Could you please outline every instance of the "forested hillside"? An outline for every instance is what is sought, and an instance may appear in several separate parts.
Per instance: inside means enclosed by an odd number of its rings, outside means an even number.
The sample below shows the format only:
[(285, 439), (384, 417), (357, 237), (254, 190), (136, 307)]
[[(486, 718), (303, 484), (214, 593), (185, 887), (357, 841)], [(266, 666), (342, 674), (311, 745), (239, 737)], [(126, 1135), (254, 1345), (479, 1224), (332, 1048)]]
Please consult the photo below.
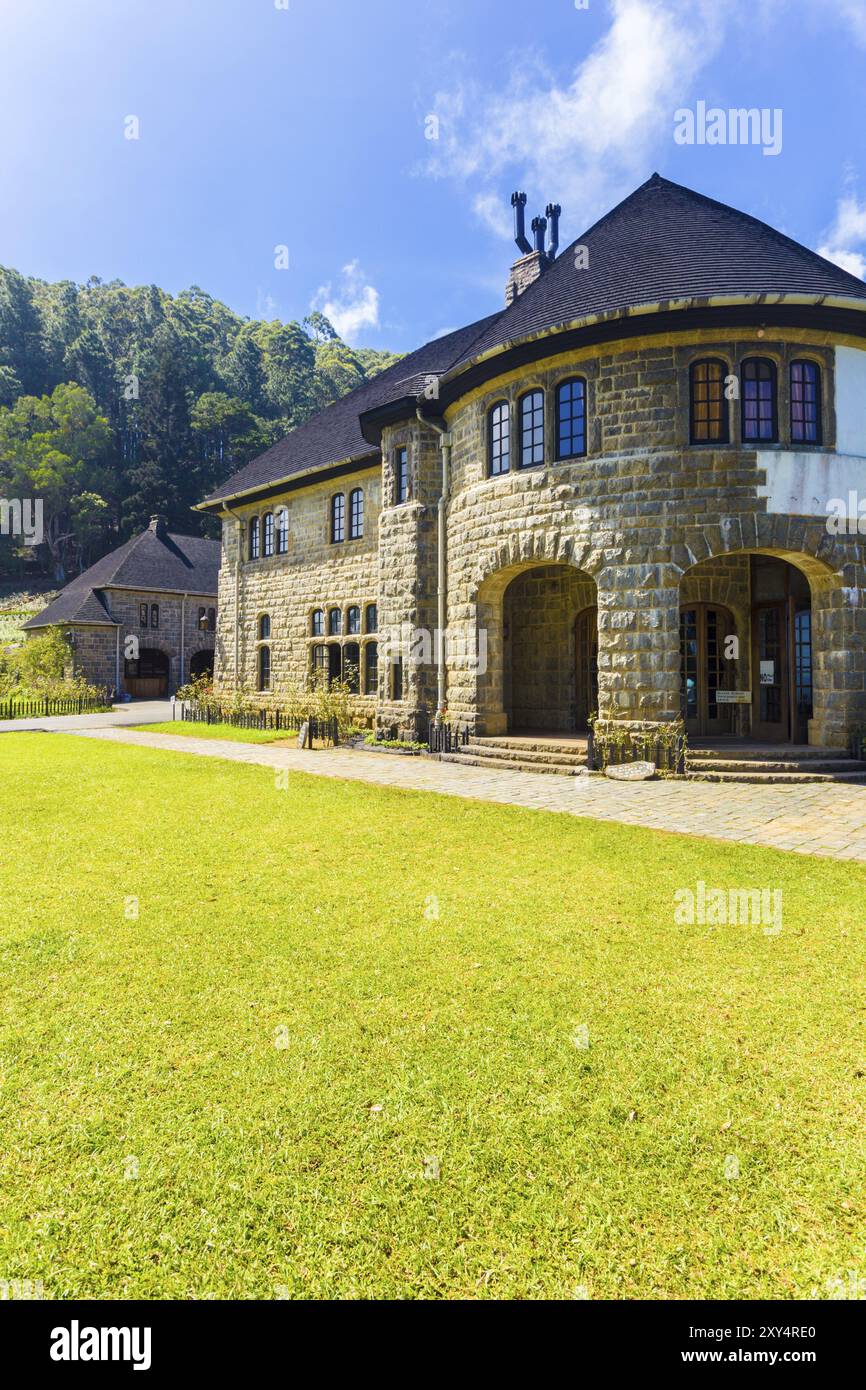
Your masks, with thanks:
[(0, 267), (0, 498), (42, 498), (46, 541), (35, 554), (22, 552), (19, 540), (0, 535), (0, 577), (43, 573), (61, 583), (146, 524), (153, 512), (165, 515), (172, 530), (215, 534), (214, 525), (189, 509), (215, 485), (306, 418), (394, 361), (394, 354), (347, 347), (320, 313), (299, 322), (246, 320), (196, 286), (173, 296), (155, 286), (128, 287), (119, 282), (46, 283)]

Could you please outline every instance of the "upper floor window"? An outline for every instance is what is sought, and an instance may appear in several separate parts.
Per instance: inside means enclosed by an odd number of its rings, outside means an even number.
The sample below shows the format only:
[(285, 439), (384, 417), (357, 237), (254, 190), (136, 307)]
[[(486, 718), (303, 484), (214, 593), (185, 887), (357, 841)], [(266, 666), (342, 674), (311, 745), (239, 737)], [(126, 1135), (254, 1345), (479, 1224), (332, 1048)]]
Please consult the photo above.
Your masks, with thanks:
[(198, 610), (198, 629), (201, 631), (216, 631), (216, 608), (201, 606)]
[(273, 555), (274, 551), (274, 517), (272, 513), (267, 513), (264, 518), (263, 535), (263, 553), (265, 557), (269, 557)]
[(791, 441), (816, 444), (821, 443), (821, 375), (819, 365), (807, 359), (792, 362), (790, 372), (791, 402)]
[(249, 527), (249, 556), (250, 560), (255, 560), (259, 558), (260, 552), (260, 521), (258, 517), (255, 517), (250, 520)]
[(271, 633), (271, 621), (269, 615), (264, 614), (259, 617), (258, 624), (258, 637), (260, 641), (265, 641), (270, 639)]
[(361, 630), (361, 611), (359, 606), (350, 606), (347, 612), (347, 630), (348, 634), (353, 635), (360, 634)]
[(342, 615), (341, 608), (330, 608), (328, 615), (328, 634), (332, 636), (340, 635), (342, 631)]
[(311, 635), (315, 637), (324, 635), (324, 610), (318, 609), (313, 612), (311, 620)]
[(377, 605), (371, 604), (366, 607), (365, 624), (365, 629), (367, 633), (375, 633), (378, 629), (378, 624)]
[(150, 610), (150, 624), (152, 629), (157, 629), (159, 626), (159, 604), (152, 604)]
[(338, 493), (331, 499), (331, 543), (339, 543), (345, 540), (345, 499), (344, 494)]
[(395, 499), (398, 504), (408, 501), (409, 495), (408, 449), (403, 447), (396, 450), (395, 465)]
[(544, 462), (544, 393), (540, 390), (535, 390), (528, 393), (521, 398), (519, 405), (520, 437), (520, 467), (527, 467)]
[(690, 437), (692, 443), (728, 443), (728, 407), (725, 395), (726, 364), (717, 358), (692, 362), (690, 374)]
[(142, 628), (147, 628), (148, 624), (148, 613), (149, 611), (147, 603), (142, 603), (140, 606), (139, 623)]
[(559, 460), (585, 455), (586, 451), (586, 381), (580, 377), (559, 383), (556, 395), (557, 414), (556, 419), (556, 455)]
[(286, 508), (282, 507), (276, 512), (276, 553), (281, 555), (288, 553), (288, 512)]
[(741, 399), (742, 421), (742, 438), (744, 442), (777, 442), (778, 436), (776, 366), (771, 360), (760, 358), (748, 358), (742, 364)]
[(501, 401), (490, 409), (488, 417), (488, 439), (489, 473), (494, 476), (508, 472), (510, 468), (510, 410), (508, 401)]
[(363, 537), (364, 527), (364, 495), (362, 489), (358, 488), (351, 491), (349, 502), (349, 539), (357, 539)]

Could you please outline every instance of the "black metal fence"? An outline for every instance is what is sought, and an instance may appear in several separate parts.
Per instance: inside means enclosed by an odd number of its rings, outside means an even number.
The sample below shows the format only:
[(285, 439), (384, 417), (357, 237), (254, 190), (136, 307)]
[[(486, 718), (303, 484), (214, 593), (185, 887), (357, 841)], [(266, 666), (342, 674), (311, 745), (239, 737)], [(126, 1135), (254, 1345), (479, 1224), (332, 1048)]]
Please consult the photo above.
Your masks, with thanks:
[(430, 753), (450, 753), (457, 752), (469, 742), (469, 731), (467, 727), (453, 725), (446, 723), (438, 725), (431, 721), (428, 728), (427, 742)]
[(653, 763), (659, 771), (683, 775), (686, 769), (686, 736), (679, 735), (672, 739), (634, 733), (617, 740), (597, 735), (590, 729), (587, 742), (587, 766), (590, 771), (600, 771), (611, 765), (617, 766), (642, 761)]
[(98, 696), (40, 697), (23, 698), (14, 696), (0, 698), (0, 721), (66, 715), (75, 715), (111, 710), (110, 692), (106, 691)]
[(288, 735), (299, 733), (303, 723), (308, 724), (311, 743), (314, 738), (333, 747), (339, 743), (339, 720), (334, 716), (324, 719), (283, 711), (278, 708), (263, 708), (252, 711), (239, 711), (233, 708), (210, 703), (201, 705), (194, 701), (178, 701), (174, 708), (182, 722), (202, 723), (208, 725), (225, 724), (238, 729), (280, 732), (284, 732)]

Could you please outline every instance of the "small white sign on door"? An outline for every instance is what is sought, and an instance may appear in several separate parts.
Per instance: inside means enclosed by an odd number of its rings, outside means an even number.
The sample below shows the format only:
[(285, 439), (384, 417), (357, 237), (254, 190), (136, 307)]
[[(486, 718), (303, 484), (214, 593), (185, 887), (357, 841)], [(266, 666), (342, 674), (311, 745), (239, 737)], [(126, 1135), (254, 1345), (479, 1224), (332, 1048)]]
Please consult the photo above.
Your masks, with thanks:
[(775, 684), (775, 660), (760, 660), (760, 684), (763, 686), (771, 686)]

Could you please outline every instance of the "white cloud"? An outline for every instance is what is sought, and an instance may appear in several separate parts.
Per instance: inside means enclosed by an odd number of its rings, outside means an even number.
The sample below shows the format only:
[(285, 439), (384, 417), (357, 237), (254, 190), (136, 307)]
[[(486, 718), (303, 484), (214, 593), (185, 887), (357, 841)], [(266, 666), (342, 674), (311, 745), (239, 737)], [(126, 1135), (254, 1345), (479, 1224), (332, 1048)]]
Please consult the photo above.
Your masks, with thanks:
[(866, 46), (866, 0), (830, 0), (831, 8), (835, 8), (841, 18), (849, 24), (857, 40)]
[[(818, 253), (862, 279), (866, 279), (866, 203), (860, 204), (855, 195), (849, 194), (842, 197), (838, 202), (835, 222), (827, 234), (825, 241), (818, 249)], [(855, 249), (858, 245), (864, 247), (863, 252)]]
[(349, 344), (354, 344), (361, 330), (379, 327), (379, 293), (366, 279), (358, 261), (354, 260), (343, 267), (341, 284), (335, 293), (330, 282), (319, 287), (311, 302), (311, 309), (320, 311), (327, 317), (341, 338)]
[[(502, 236), (510, 236), (510, 213), (500, 189), (506, 171), (532, 194), (527, 213), (541, 212), (550, 197), (561, 202), (567, 219), (580, 230), (651, 171), (651, 150), (672, 140), (673, 115), (701, 70), (714, 58), (722, 38), (721, 6), (702, 0), (611, 0), (611, 27), (575, 70), (569, 85), (558, 85), (538, 55), (519, 54), (508, 80), (492, 90), (469, 78), (436, 95), (433, 109), (439, 117), (440, 141), (431, 143), (427, 173), (470, 181), (475, 185), (474, 209), (481, 220)], [(575, 25), (581, 24), (581, 12), (575, 11)]]

